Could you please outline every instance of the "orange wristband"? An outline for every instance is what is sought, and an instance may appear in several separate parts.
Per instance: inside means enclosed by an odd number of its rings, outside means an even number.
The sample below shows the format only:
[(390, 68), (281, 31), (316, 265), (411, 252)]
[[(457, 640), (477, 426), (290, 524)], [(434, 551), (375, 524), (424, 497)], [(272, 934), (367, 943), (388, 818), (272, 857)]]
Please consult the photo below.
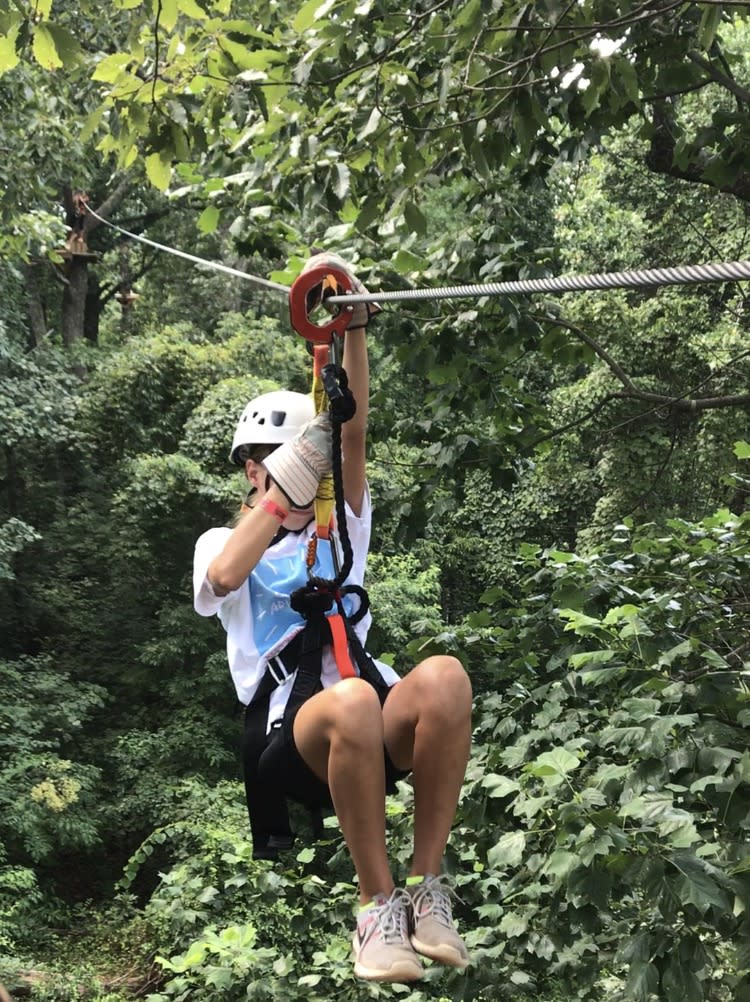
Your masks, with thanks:
[(264, 498), (260, 503), (259, 507), (272, 516), (277, 519), (279, 523), (283, 523), (289, 513), (274, 502), (268, 498)]

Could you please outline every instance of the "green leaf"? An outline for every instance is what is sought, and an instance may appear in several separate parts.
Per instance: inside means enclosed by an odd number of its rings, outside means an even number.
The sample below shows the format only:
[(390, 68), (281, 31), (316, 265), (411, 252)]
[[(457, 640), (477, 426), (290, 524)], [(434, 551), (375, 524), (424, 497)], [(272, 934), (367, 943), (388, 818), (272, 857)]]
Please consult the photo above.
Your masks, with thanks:
[(277, 50), (271, 49), (250, 49), (243, 43), (233, 41), (224, 36), (221, 40), (221, 46), (231, 57), (233, 61), (239, 69), (246, 72), (241, 77), (245, 80), (267, 80), (267, 71), (273, 66), (284, 62), (284, 55)]
[(711, 648), (706, 648), (700, 652), (701, 655), (701, 659), (712, 667), (719, 670), (725, 670), (729, 667), (727, 662), (716, 651)]
[(661, 704), (659, 700), (644, 697), (642, 698), (632, 697), (622, 701), (622, 709), (630, 719), (638, 723), (650, 720), (658, 715)]
[(635, 67), (629, 57), (624, 57), (617, 60), (613, 73), (617, 73), (626, 95), (633, 103), (640, 104), (640, 93), (637, 73)]
[(592, 651), (571, 655), (568, 661), (569, 665), (574, 669), (578, 669), (589, 664), (601, 664), (610, 661), (616, 652), (612, 649), (604, 649), (596, 651)]
[(464, 28), (466, 32), (473, 32), (478, 31), (482, 20), (482, 7), (481, 0), (469, 0), (469, 2), (461, 6), (454, 22), (455, 28), (460, 30)]
[(499, 929), (500, 933), (509, 938), (514, 938), (522, 935), (527, 931), (529, 920), (529, 916), (512, 912), (506, 912), (503, 916), (500, 922)]
[(158, 153), (154, 153), (145, 158), (145, 163), (146, 173), (149, 180), (155, 187), (161, 191), (166, 191), (170, 184), (172, 169), (170, 164), (164, 161)]
[(119, 53), (114, 53), (103, 58), (98, 64), (92, 75), (92, 80), (108, 83), (114, 83), (125, 68), (131, 62), (132, 56), (128, 53), (123, 52)]
[(47, 24), (38, 24), (34, 30), (32, 48), (35, 59), (44, 69), (53, 70), (63, 67), (63, 62), (57, 50), (54, 38)]
[(180, 12), (197, 20), (203, 20), (207, 19), (208, 15), (195, 0), (177, 0), (177, 6)]
[(703, 860), (691, 855), (681, 854), (672, 857), (671, 862), (681, 876), (675, 882), (678, 895), (683, 904), (693, 904), (701, 914), (705, 914), (712, 906), (723, 912), (731, 911), (731, 902), (729, 894), (718, 885), (712, 874), (713, 868)]
[(425, 235), (427, 231), (427, 221), (424, 215), (414, 202), (407, 202), (404, 208), (404, 218), (407, 225), (411, 231), (421, 235)]
[(335, 0), (308, 0), (300, 9), (297, 13), (292, 24), (293, 30), (301, 35), (312, 26), (316, 20), (321, 20), (332, 9), (335, 4)]
[(571, 608), (564, 609), (560, 609), (558, 615), (562, 618), (568, 620), (564, 628), (567, 631), (573, 631), (582, 635), (589, 635), (597, 628), (601, 627), (601, 621)]
[(177, 0), (159, 0), (159, 26), (168, 33), (172, 31), (176, 25), (178, 14)]
[(217, 206), (209, 205), (203, 211), (198, 219), (197, 225), (200, 231), (207, 234), (215, 231), (221, 216), (221, 211)]
[(233, 985), (235, 976), (233, 969), (228, 967), (211, 967), (205, 977), (205, 983), (221, 990), (228, 990)]
[(722, 15), (722, 9), (720, 4), (710, 4), (704, 7), (698, 30), (698, 38), (700, 46), (704, 51), (708, 51), (711, 47), (715, 39)]
[(378, 108), (373, 108), (367, 122), (357, 135), (357, 139), (360, 141), (373, 134), (377, 129), (381, 120), (381, 113)]
[(677, 659), (681, 659), (687, 657), (691, 652), (693, 648), (692, 642), (688, 639), (678, 644), (661, 654), (658, 662), (659, 666), (670, 666)]
[(543, 873), (552, 875), (561, 878), (565, 877), (579, 865), (581, 861), (578, 855), (567, 850), (559, 849), (553, 852), (542, 868)]
[(19, 64), (19, 57), (16, 50), (16, 43), (19, 31), (20, 23), (10, 29), (6, 35), (0, 37), (0, 74), (7, 72)]
[(556, 563), (562, 563), (564, 564), (569, 563), (575, 560), (575, 555), (572, 553), (555, 549), (551, 549), (547, 554), (549, 559)]
[(559, 747), (538, 756), (536, 760), (524, 767), (524, 771), (538, 777), (547, 777), (553, 775), (563, 777), (580, 766), (580, 760), (565, 748)]
[(750, 459), (750, 443), (741, 440), (734, 443), (734, 453), (737, 458), (742, 459)]
[(300, 864), (309, 864), (315, 857), (315, 849), (312, 847), (306, 847), (297, 854), (296, 859)]
[(521, 862), (526, 844), (525, 832), (519, 831), (505, 833), (494, 846), (489, 849), (487, 858), (489, 867), (499, 869), (518, 866)]
[(81, 54), (81, 47), (77, 38), (68, 30), (54, 23), (49, 23), (46, 26), (54, 41), (57, 52), (65, 65), (70, 66), (78, 60)]
[(400, 249), (393, 258), (392, 262), (394, 269), (401, 274), (405, 274), (414, 271), (421, 271), (425, 269), (428, 264), (424, 260), (406, 249)]
[(701, 984), (695, 973), (685, 964), (679, 956), (674, 956), (668, 959), (666, 968), (662, 974), (662, 984), (667, 1002), (702, 1002), (704, 995)]
[(322, 975), (316, 974), (308, 974), (299, 978), (297, 982), (298, 986), (304, 986), (313, 987), (319, 984), (322, 979)]
[(482, 787), (490, 791), (490, 797), (495, 798), (501, 798), (518, 791), (520, 788), (518, 782), (500, 774), (490, 773), (484, 777), (481, 783)]
[(623, 996), (633, 999), (637, 1002), (649, 1002), (650, 996), (656, 992), (659, 980), (658, 971), (654, 964), (644, 962), (640, 960), (634, 960), (630, 966), (628, 978)]
[(335, 171), (334, 190), (338, 198), (343, 201), (348, 196), (350, 185), (350, 170), (344, 163), (338, 162), (335, 167)]
[(529, 985), (532, 980), (530, 975), (522, 970), (514, 969), (510, 975), (510, 981), (516, 985)]

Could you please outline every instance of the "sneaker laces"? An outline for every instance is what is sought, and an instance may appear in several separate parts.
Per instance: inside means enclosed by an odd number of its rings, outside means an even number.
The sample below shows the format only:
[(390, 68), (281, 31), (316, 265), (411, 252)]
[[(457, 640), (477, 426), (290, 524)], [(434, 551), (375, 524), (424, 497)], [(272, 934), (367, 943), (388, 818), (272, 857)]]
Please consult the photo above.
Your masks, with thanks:
[(407, 905), (412, 900), (408, 892), (401, 888), (395, 888), (391, 895), (381, 904), (376, 905), (375, 909), (378, 926), (384, 942), (389, 945), (408, 943), (408, 916)]
[(440, 924), (453, 929), (453, 922), (451, 898), (456, 898), (458, 901), (458, 896), (448, 883), (448, 879), (445, 875), (427, 877), (412, 889), (412, 900), (415, 916), (422, 917), (428, 914), (435, 918)]

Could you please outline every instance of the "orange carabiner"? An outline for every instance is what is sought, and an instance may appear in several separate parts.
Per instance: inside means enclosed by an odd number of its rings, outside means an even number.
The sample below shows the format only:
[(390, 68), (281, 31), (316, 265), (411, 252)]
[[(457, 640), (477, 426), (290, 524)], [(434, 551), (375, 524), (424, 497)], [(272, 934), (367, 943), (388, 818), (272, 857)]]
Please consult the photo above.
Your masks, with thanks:
[(352, 307), (344, 307), (328, 324), (320, 325), (311, 322), (308, 313), (308, 295), (317, 286), (322, 284), (326, 277), (332, 276), (341, 290), (345, 293), (353, 291), (351, 278), (346, 272), (330, 264), (321, 264), (299, 275), (292, 285), (289, 292), (290, 317), (292, 325), (299, 334), (314, 344), (331, 344), (334, 335), (343, 336), (351, 319)]

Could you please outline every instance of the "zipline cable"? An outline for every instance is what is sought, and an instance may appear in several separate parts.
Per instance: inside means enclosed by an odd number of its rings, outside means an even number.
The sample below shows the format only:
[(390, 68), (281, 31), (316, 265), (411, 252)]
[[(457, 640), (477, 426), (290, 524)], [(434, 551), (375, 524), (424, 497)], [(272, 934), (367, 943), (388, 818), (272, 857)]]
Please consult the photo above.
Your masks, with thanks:
[[(644, 269), (497, 282), (440, 287), (330, 296), (325, 301), (330, 304), (344, 304), (414, 300), (434, 300), (468, 298), (547, 292), (555, 293), (622, 288), (637, 288), (728, 281), (750, 280), (750, 260), (652, 269)], [(129, 238), (200, 265), (253, 283), (288, 296), (289, 287), (185, 252), (132, 233), (104, 218), (86, 205), (86, 211), (100, 222)]]
[(261, 278), (216, 262), (210, 261), (154, 241), (142, 236), (130, 232), (106, 219), (87, 206), (85, 210), (100, 222), (128, 237), (139, 242), (159, 250), (179, 257), (208, 268), (242, 279), (252, 282), (262, 287), (287, 295), (289, 290), (287, 286)]
[(734, 262), (578, 275), (455, 286), (427, 289), (411, 289), (385, 292), (331, 296), (325, 302), (332, 304), (344, 304), (362, 302), (384, 302), (400, 300), (434, 300), (456, 298), (474, 298), (525, 293), (582, 291), (619, 288), (634, 288), (750, 279), (750, 261)]

